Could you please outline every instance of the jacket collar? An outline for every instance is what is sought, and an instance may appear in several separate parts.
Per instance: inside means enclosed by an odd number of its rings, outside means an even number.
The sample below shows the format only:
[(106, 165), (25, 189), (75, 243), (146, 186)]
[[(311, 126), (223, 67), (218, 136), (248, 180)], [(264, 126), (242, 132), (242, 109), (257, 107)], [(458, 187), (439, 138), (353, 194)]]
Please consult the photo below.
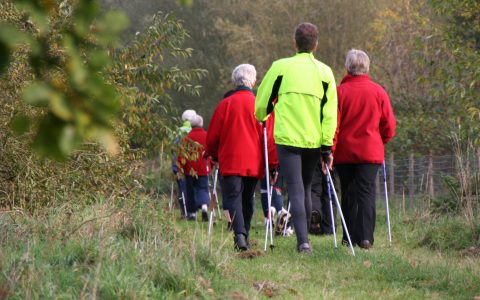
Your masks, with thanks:
[(312, 52), (298, 52), (294, 55), (297, 57), (309, 57), (314, 58), (314, 56)]
[(360, 75), (354, 75), (348, 74), (342, 79), (341, 84), (348, 82), (358, 82), (369, 81), (370, 79), (369, 75), (368, 74)]
[(242, 85), (238, 86), (235, 88), (235, 91), (239, 91), (244, 90), (249, 91), (253, 93), (253, 90), (250, 88), (246, 86)]

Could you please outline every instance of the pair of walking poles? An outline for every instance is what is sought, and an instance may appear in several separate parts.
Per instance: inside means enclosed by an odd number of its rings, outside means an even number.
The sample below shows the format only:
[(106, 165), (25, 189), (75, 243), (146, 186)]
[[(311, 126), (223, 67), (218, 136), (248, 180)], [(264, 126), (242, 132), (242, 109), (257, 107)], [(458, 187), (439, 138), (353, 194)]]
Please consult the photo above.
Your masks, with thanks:
[[(270, 248), (273, 252), (274, 247), (273, 240), (272, 219), (270, 207), (271, 205), (272, 188), (270, 186), (269, 174), (268, 157), (268, 151), (267, 130), (265, 125), (264, 127), (264, 155), (265, 159), (266, 181), (267, 190), (268, 208), (266, 228), (265, 234), (264, 249), (265, 252), (267, 248), (267, 244), (268, 236), (270, 236)], [(330, 185), (334, 186), (333, 185), (330, 173), (327, 167), (327, 185), (329, 190), (330, 202), (330, 207), (332, 222), (334, 233), (334, 241), (335, 249), (337, 246), (336, 241), (336, 237), (334, 224), (332, 200), (330, 190)], [(355, 256), (355, 254), (346, 225), (341, 208), (339, 204), (337, 195), (334, 188), (333, 189), (334, 197), (341, 217), (342, 223), (346, 231), (347, 236), (349, 243), (353, 256)], [(287, 215), (285, 222), (284, 234), (285, 236), (285, 231), (288, 220), (288, 215), (290, 208), (289, 204)]]
[[(334, 248), (337, 248), (336, 234), (335, 229), (334, 217), (333, 210), (332, 197), (331, 195), (333, 191), (334, 198), (341, 217), (341, 220), (346, 233), (349, 245), (352, 252), (353, 256), (355, 256), (355, 254), (350, 237), (347, 226), (346, 226), (342, 211), (339, 203), (338, 198), (333, 182), (330, 171), (327, 166), (326, 170), (327, 176), (327, 185), (330, 207), (330, 211), (333, 233)], [(389, 213), (389, 206), (387, 184), (386, 176), (386, 172), (385, 161), (382, 164), (385, 198), (386, 212), (387, 234), (388, 245), (390, 248), (392, 244), (391, 237), (391, 231)]]
[[(268, 236), (270, 236), (270, 248), (273, 252), (274, 247), (271, 210), (270, 211), (272, 192), (272, 187), (270, 187), (268, 156), (267, 135), (266, 126), (264, 126), (264, 148), (265, 162), (268, 209), (264, 245), (264, 250), (266, 252)], [(340, 215), (343, 227), (347, 236), (349, 246), (354, 257), (355, 253), (348, 230), (338, 198), (333, 182), (329, 168), (327, 166), (326, 170), (328, 195), (329, 195), (330, 213), (332, 223), (333, 233), (334, 247), (337, 248), (336, 236), (333, 209), (332, 198), (331, 194), (333, 193), (336, 205)], [(388, 200), (388, 195), (386, 179), (386, 171), (385, 164), (384, 161), (382, 165), (383, 169), (384, 189), (385, 193), (386, 211), (386, 216), (388, 231), (388, 241), (390, 247), (391, 245), (391, 235)], [(283, 235), (286, 235), (286, 229), (288, 221), (288, 216), (290, 209), (290, 204), (289, 202)]]
[(211, 208), (209, 218), (208, 236), (211, 236), (213, 225), (213, 220), (215, 217), (215, 203), (217, 208), (219, 218), (221, 219), (220, 207), (218, 203), (218, 198), (216, 184), (217, 186), (218, 176), (218, 168), (215, 168), (213, 179), (213, 181), (212, 192), (210, 189), (210, 182), (208, 172), (209, 174), (209, 162), (207, 158), (207, 179), (208, 191), (211, 204)]

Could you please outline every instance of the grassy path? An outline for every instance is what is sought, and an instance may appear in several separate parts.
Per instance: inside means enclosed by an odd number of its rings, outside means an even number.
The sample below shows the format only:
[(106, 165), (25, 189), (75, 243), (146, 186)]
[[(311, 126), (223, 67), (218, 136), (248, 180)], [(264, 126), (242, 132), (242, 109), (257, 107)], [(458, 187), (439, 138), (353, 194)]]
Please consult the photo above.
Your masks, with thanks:
[[(387, 247), (385, 226), (379, 221), (377, 226), (375, 247), (368, 251), (355, 247), (356, 257), (351, 256), (349, 248), (340, 245), (334, 250), (332, 236), (310, 236), (314, 253), (310, 256), (297, 254), (295, 250), (295, 237), (277, 237), (274, 241), (276, 247), (274, 251), (263, 252), (264, 231), (259, 220), (252, 231), (254, 244), (252, 251), (253, 258), (244, 258), (232, 250), (232, 237), (222, 228), (216, 228), (212, 243), (214, 248), (219, 247), (230, 254), (229, 267), (224, 273), (224, 277), (217, 280), (214, 285), (228, 298), (245, 299), (273, 297), (280, 299), (433, 299), (473, 299), (480, 294), (480, 258), (461, 258), (458, 254), (433, 252), (423, 248), (415, 248), (415, 234), (406, 225), (399, 224), (396, 219), (393, 228), (394, 242), (393, 247)], [(196, 228), (205, 231), (207, 225), (198, 223)], [(190, 230), (193, 225), (189, 224)]]
[(397, 217), (392, 217), (394, 246), (386, 248), (386, 235), (382, 216), (378, 216), (375, 246), (367, 251), (356, 248), (356, 257), (351, 256), (348, 248), (340, 245), (334, 250), (331, 237), (312, 236), (313, 256), (298, 255), (295, 250), (295, 237), (279, 237), (275, 239), (276, 249), (272, 252), (262, 252), (264, 230), (259, 216), (251, 232), (255, 245), (252, 253), (259, 255), (252, 258), (243, 258), (233, 250), (233, 240), (224, 223), (218, 224), (211, 239), (207, 236), (207, 223), (178, 220), (177, 211), (168, 214), (165, 208), (167, 202), (144, 197), (134, 199), (112, 200), (98, 199), (87, 205), (65, 203), (31, 213), (18, 209), (0, 212), (0, 299), (255, 299), (385, 299), (477, 299), (480, 295), (480, 256), (462, 256), (459, 251), (439, 252), (416, 246), (422, 229), (429, 226), (439, 233), (446, 233), (445, 229), (420, 222), (403, 222)]

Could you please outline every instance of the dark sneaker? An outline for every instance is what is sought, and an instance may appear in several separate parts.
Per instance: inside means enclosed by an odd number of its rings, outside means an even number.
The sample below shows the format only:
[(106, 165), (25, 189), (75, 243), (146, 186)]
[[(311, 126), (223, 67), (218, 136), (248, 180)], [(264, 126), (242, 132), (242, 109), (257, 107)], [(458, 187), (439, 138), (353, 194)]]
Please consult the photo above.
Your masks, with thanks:
[(297, 249), (299, 253), (306, 254), (312, 254), (312, 249), (309, 243), (307, 242), (305, 243), (301, 243), (303, 244), (298, 245)]
[(236, 234), (234, 237), (234, 246), (236, 250), (240, 251), (244, 251), (248, 250), (248, 244), (245, 235), (241, 234)]
[(209, 220), (207, 211), (203, 210), (202, 211), (202, 221), (204, 222), (208, 222)]
[(359, 246), (360, 248), (367, 249), (367, 250), (371, 248), (373, 246), (369, 240), (362, 240), (361, 242), (360, 240)]

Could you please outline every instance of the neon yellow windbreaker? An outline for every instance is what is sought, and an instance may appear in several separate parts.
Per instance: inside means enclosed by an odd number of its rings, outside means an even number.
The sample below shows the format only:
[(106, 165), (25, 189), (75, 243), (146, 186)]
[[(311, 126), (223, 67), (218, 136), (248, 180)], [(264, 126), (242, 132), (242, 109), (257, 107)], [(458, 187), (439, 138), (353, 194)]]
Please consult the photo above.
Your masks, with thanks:
[(255, 115), (258, 120), (264, 121), (271, 112), (275, 111), (274, 135), (275, 143), (302, 148), (318, 148), (322, 146), (332, 146), (337, 124), (337, 94), (335, 80), (332, 70), (326, 65), (315, 59), (312, 53), (298, 53), (294, 56), (275, 61), (267, 72), (257, 91), (255, 106)]

